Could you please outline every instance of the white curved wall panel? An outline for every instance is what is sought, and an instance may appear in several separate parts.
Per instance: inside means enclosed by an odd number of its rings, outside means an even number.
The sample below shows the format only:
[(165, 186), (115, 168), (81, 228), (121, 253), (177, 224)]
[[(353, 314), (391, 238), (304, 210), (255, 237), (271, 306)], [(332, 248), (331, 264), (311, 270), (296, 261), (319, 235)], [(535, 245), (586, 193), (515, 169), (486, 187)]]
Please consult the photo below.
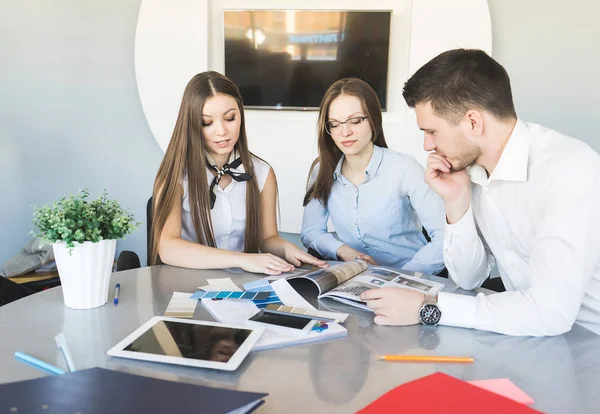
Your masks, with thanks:
[[(154, 0), (143, 0), (139, 13), (135, 44), (135, 62), (136, 76), (142, 106), (153, 135), (163, 150), (167, 147), (174, 126), (184, 86), (194, 74), (210, 69), (223, 72), (223, 38), (222, 15), (224, 9), (345, 9), (392, 10), (388, 92), (388, 111), (383, 115), (384, 129), (389, 146), (398, 151), (411, 154), (424, 165), (427, 155), (422, 147), (422, 135), (417, 127), (413, 111), (406, 107), (401, 94), (404, 81), (424, 63), (442, 51), (459, 47), (480, 48), (491, 54), (491, 24), (487, 0), (384, 0), (371, 4), (355, 0), (340, 1), (292, 0), (180, 0), (173, 2)], [(301, 224), (302, 203), (309, 166), (316, 156), (316, 112), (246, 110), (247, 129), (251, 150), (269, 162), (276, 173), (279, 184), (281, 219), (280, 231), (299, 233)]]

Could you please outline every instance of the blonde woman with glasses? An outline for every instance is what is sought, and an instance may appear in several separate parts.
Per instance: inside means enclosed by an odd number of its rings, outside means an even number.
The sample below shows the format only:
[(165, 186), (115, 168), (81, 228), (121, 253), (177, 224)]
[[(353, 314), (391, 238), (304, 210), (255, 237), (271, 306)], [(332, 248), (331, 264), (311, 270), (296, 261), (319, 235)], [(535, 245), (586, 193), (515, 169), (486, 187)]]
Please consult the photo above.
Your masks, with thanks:
[[(443, 244), (444, 210), (442, 200), (424, 183), (424, 169), (413, 157), (388, 150), (383, 131), (381, 109), (375, 91), (365, 82), (355, 77), (336, 81), (327, 91), (321, 102), (318, 124), (318, 141), (319, 155), (311, 168), (304, 203), (304, 212), (301, 236), (304, 245), (326, 259), (347, 261), (360, 258), (370, 263), (436, 275), (444, 269), (442, 249)], [(330, 217), (338, 237), (327, 232), (327, 222)], [(431, 240), (426, 239), (421, 226), (425, 228)]]

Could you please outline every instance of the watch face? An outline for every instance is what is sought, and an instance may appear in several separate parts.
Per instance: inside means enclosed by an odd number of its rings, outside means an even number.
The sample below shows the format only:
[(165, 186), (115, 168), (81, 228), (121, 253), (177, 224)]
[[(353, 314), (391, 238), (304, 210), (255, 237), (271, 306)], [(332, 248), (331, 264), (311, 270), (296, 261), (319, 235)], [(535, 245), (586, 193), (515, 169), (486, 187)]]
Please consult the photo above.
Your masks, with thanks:
[(423, 323), (427, 325), (434, 325), (438, 323), (441, 318), (441, 312), (437, 306), (427, 304), (429, 305), (424, 305), (420, 312), (420, 318)]

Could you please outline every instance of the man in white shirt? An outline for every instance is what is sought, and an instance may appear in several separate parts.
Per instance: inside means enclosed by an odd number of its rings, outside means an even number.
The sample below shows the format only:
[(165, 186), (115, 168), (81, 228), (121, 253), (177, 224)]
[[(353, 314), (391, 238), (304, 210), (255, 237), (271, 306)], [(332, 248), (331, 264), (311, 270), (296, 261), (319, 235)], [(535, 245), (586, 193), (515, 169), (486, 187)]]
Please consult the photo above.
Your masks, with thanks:
[(376, 289), (365, 292), (362, 297), (376, 313), (375, 323), (387, 325), (408, 325), (420, 322), (472, 328), (512, 335), (546, 336), (567, 333), (575, 322), (600, 335), (600, 179), (600, 156), (585, 143), (535, 124), (528, 124), (517, 118), (514, 108), (509, 78), (504, 68), (483, 51), (458, 49), (442, 53), (420, 68), (405, 84), (403, 94), (407, 104), (415, 109), (419, 128), (425, 132), (424, 149), (430, 151), (425, 180), (444, 200), (447, 222), (444, 245), (444, 261), (452, 280), (462, 289), (474, 289), (486, 281), (495, 263), (507, 291), (486, 296), (482, 294), (472, 297), (442, 292), (437, 299), (404, 289)]

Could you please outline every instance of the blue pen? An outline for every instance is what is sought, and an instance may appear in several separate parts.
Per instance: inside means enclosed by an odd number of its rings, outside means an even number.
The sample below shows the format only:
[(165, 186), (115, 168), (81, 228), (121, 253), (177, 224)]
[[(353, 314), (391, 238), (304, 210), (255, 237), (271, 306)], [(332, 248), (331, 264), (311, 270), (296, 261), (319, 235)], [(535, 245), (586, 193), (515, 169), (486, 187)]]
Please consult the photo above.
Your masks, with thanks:
[(15, 352), (15, 357), (19, 360), (28, 363), (37, 368), (42, 369), (51, 373), (60, 375), (65, 373), (64, 371), (57, 367), (47, 363), (32, 356), (25, 354), (20, 351)]
[(119, 301), (120, 283), (117, 283), (115, 289), (114, 304), (117, 305)]

